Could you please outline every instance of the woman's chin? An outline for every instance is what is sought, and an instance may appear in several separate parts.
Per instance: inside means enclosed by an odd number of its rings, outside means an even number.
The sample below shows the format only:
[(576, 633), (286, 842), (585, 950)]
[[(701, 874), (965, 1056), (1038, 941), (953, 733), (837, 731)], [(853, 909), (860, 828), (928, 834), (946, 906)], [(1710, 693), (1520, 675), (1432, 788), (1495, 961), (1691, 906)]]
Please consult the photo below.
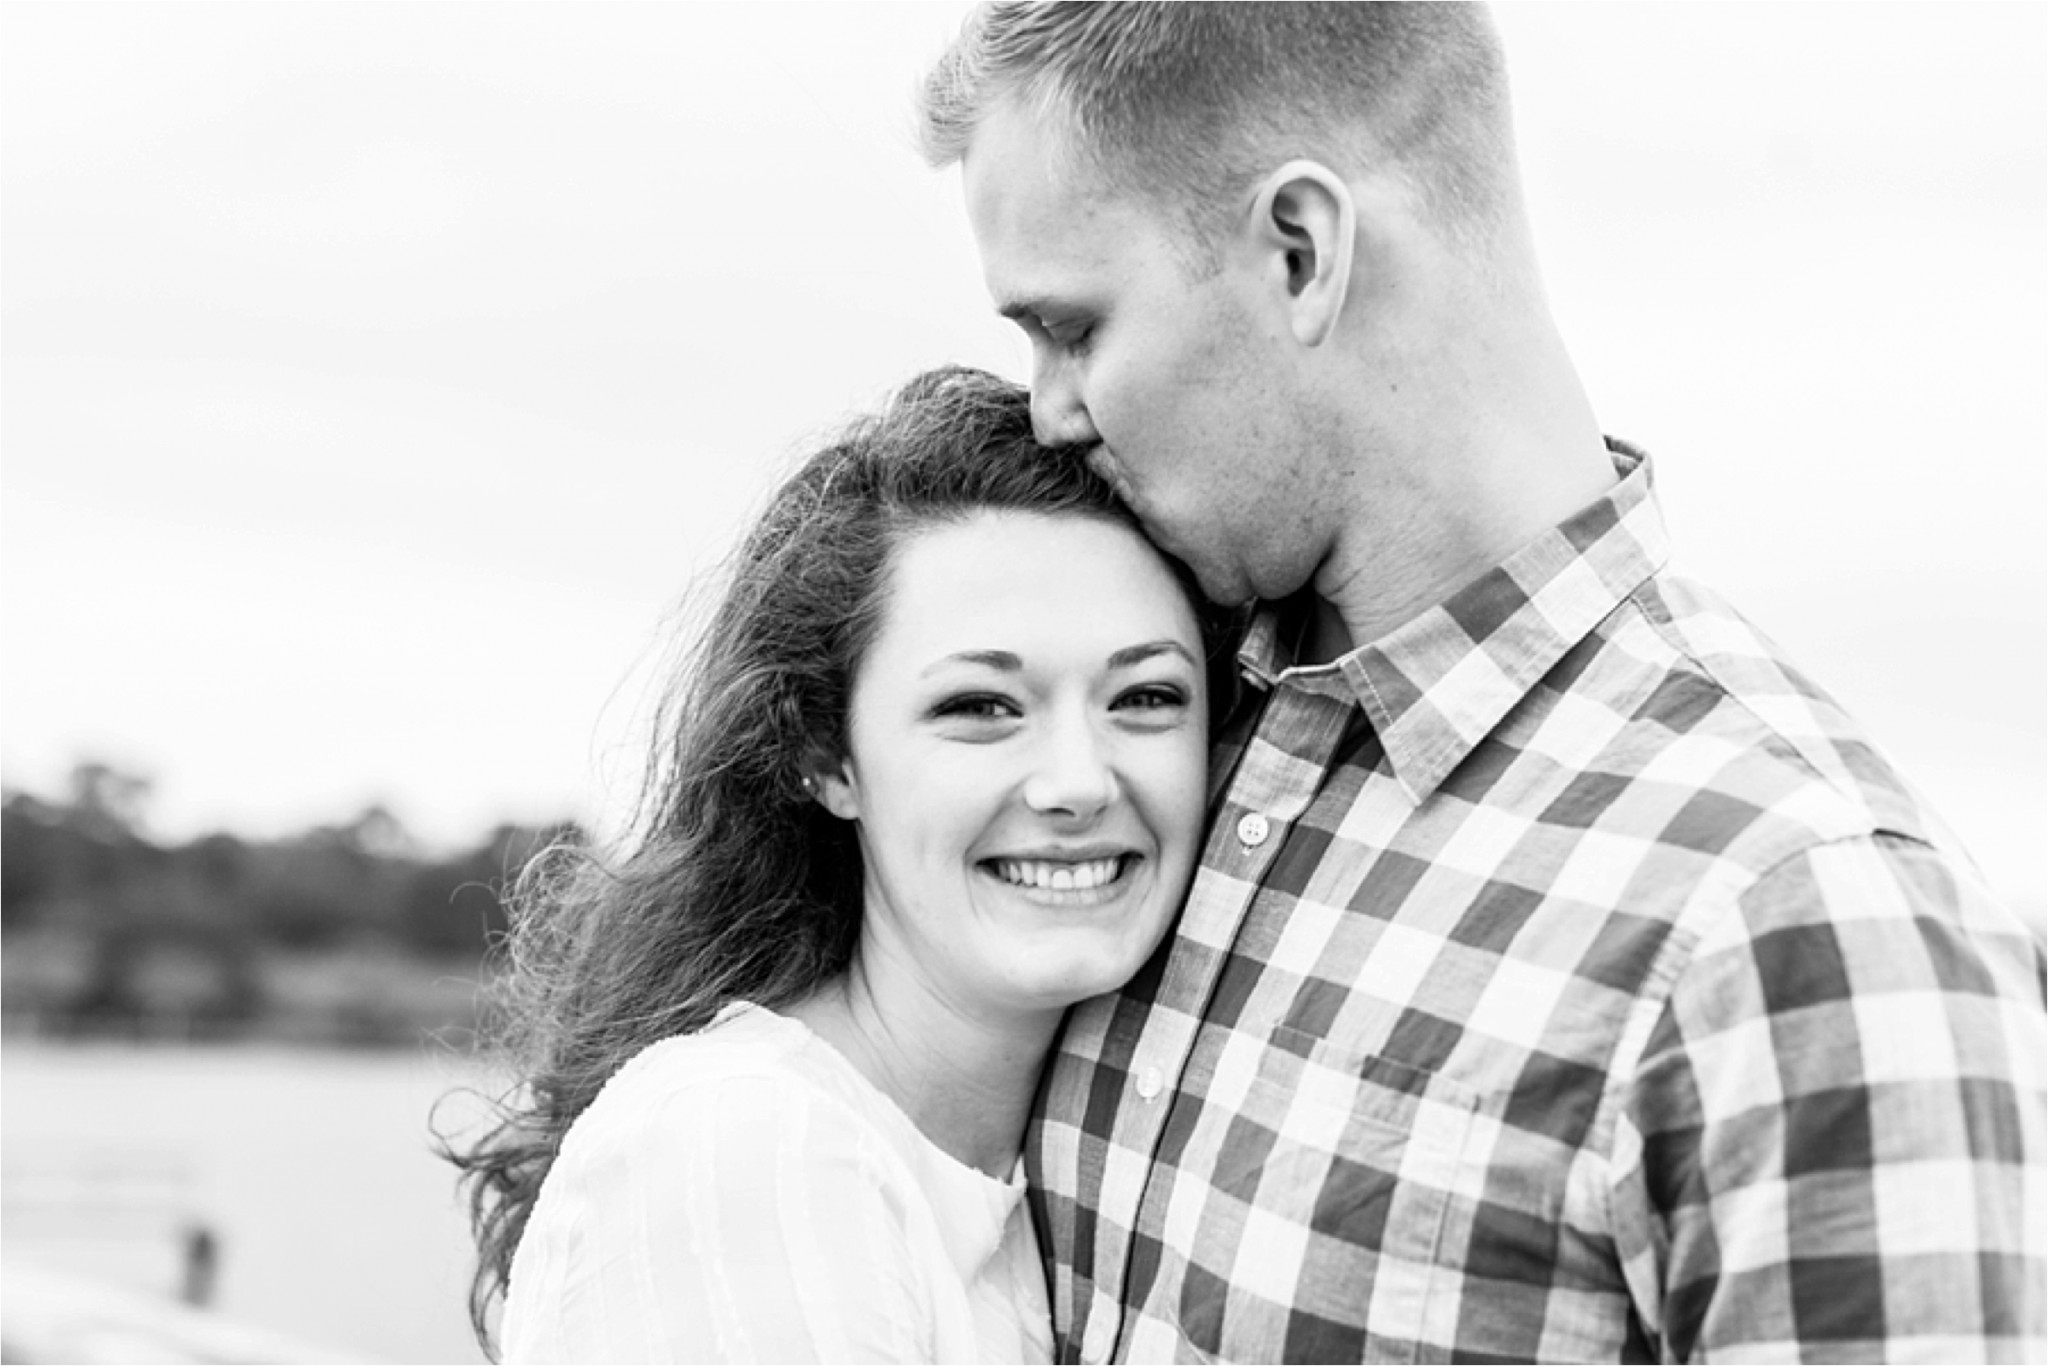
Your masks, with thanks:
[(1127, 942), (1075, 944), (1058, 950), (1018, 955), (1004, 975), (1004, 994), (1041, 1008), (1064, 1009), (1085, 1000), (1117, 991), (1140, 970), (1158, 939), (1152, 937), (1137, 946)]

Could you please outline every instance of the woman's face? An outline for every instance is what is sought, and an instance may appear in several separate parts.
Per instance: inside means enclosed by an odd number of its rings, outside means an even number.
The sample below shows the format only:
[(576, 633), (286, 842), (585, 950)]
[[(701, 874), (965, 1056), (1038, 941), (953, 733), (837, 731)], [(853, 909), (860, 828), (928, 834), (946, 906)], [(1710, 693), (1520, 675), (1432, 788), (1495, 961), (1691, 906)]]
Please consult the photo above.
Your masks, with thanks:
[(847, 759), (820, 784), (826, 808), (857, 823), (866, 868), (861, 952), (867, 973), (905, 973), (957, 1009), (976, 1015), (1054, 1010), (1123, 984), (1146, 959), (1170, 925), (1190, 877), (1200, 837), (1205, 785), (1207, 706), (1199, 629), (1186, 597), (1161, 557), (1132, 529), (1090, 517), (992, 511), (914, 533), (894, 549), (881, 625), (852, 682)]

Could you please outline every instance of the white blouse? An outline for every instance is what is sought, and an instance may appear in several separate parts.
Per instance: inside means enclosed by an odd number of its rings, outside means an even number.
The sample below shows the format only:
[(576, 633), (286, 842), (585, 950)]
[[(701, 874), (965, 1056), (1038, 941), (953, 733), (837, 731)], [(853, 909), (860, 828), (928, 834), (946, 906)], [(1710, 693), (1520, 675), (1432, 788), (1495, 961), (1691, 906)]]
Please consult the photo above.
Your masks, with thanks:
[(1051, 1348), (1043, 1274), (1020, 1173), (1003, 1184), (945, 1154), (836, 1050), (798, 1022), (742, 1002), (727, 1008), (707, 1030), (654, 1043), (621, 1068), (569, 1130), (516, 1251), (499, 1338), (505, 1362), (1046, 1362)]

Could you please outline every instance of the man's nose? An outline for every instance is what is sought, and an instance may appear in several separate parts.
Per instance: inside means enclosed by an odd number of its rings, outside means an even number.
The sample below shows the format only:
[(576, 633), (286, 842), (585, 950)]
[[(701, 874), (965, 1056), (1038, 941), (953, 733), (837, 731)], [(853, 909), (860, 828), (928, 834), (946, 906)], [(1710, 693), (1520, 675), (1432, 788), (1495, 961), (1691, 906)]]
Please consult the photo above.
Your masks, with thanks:
[(1035, 363), (1031, 399), (1031, 408), (1035, 439), (1043, 446), (1094, 445), (1100, 440), (1071, 369), (1056, 358), (1048, 358), (1041, 352)]
[(1114, 767), (1098, 729), (1083, 717), (1071, 717), (1052, 722), (1037, 749), (1033, 771), (1024, 788), (1025, 801), (1036, 813), (1092, 819), (1115, 800), (1119, 789)]

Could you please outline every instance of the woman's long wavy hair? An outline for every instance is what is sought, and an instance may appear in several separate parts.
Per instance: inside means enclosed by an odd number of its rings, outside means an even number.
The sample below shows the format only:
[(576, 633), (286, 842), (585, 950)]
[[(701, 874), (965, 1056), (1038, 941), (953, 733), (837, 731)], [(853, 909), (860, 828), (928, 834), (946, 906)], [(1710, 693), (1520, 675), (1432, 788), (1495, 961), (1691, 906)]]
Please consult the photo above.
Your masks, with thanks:
[(567, 1130), (624, 1062), (657, 1040), (698, 1030), (735, 999), (777, 1008), (802, 999), (849, 966), (861, 923), (862, 864), (853, 826), (826, 814), (801, 783), (844, 756), (852, 676), (881, 623), (892, 549), (909, 533), (992, 509), (1087, 515), (1136, 526), (1107, 484), (1070, 453), (1050, 452), (1034, 443), (1026, 392), (983, 372), (953, 367), (921, 375), (806, 461), (774, 495), (730, 563), (730, 585), (655, 714), (655, 749), (631, 829), (610, 857), (567, 845), (530, 865), (509, 893), (511, 922), (495, 987), (496, 1050), (519, 1080), (478, 1139), (445, 1150), (463, 1174), (479, 1256), (469, 1307), (478, 1339), (489, 1348), (488, 1311), (506, 1288), (514, 1252)]

